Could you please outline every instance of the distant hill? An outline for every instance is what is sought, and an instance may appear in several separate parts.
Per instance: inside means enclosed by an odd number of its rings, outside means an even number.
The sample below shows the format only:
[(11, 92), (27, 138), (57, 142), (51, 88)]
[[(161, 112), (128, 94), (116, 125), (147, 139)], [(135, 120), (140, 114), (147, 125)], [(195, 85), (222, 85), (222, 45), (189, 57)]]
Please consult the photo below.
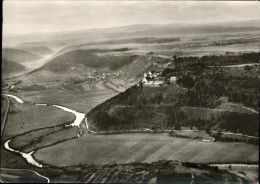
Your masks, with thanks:
[(25, 66), (21, 65), (21, 64), (10, 61), (3, 58), (2, 61), (2, 70), (3, 74), (6, 74), (18, 72), (26, 70)]
[(115, 70), (127, 64), (131, 63), (134, 57), (135, 56), (110, 56), (112, 55), (100, 56), (96, 55), (97, 52), (101, 52), (103, 51), (93, 50), (74, 50), (76, 51), (71, 51), (58, 56), (53, 59), (41, 67), (34, 71), (33, 72), (41, 70), (45, 70), (61, 72), (66, 71), (75, 66), (79, 65), (83, 65), (87, 67), (96, 68), (106, 68), (106, 67), (112, 70)]
[(38, 33), (19, 36), (8, 36), (3, 37), (3, 45), (14, 44), (19, 44), (29, 42), (34, 42), (51, 43), (55, 45), (67, 45), (65, 44), (71, 45), (96, 41), (101, 42), (99, 41), (111, 40), (120, 38), (121, 39), (135, 38), (142, 37), (163, 37), (171, 35), (175, 36), (191, 34), (198, 34), (225, 33), (255, 31), (259, 31), (260, 26), (260, 20), (250, 20), (246, 21), (242, 21), (226, 22), (206, 24), (167, 24), (163, 25), (153, 24), (143, 24), (126, 26), (109, 28), (97, 29), (91, 29), (87, 30), (66, 32), (48, 33)]
[(53, 53), (53, 50), (46, 46), (38, 46), (23, 45), (19, 46), (19, 49), (23, 49), (22, 50), (30, 52), (40, 56), (48, 55)]
[(34, 61), (41, 59), (41, 57), (37, 55), (20, 49), (10, 48), (6, 48), (2, 49), (2, 57), (8, 60), (18, 63), (22, 63)]

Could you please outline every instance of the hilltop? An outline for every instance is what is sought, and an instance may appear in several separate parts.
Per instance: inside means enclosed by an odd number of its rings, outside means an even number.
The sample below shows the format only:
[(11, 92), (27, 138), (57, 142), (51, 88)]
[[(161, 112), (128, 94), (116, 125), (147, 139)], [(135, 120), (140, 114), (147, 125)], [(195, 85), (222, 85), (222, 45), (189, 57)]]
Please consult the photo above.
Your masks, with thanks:
[[(178, 78), (177, 83), (172, 84), (167, 83), (160, 87), (144, 87), (141, 83), (132, 87), (92, 109), (88, 114), (88, 121), (93, 129), (106, 131), (107, 130), (122, 130), (150, 128), (159, 130), (164, 129), (179, 129), (182, 127), (195, 127), (200, 130), (210, 129), (213, 130), (223, 130), (244, 133), (250, 135), (258, 136), (258, 115), (257, 111), (258, 107), (258, 69), (257, 65), (249, 68), (237, 68), (213, 67), (209, 65), (224, 65), (239, 62), (239, 60), (232, 60), (233, 56), (213, 56), (206, 59), (194, 57), (188, 58), (177, 58), (175, 61), (175, 69), (168, 68), (162, 72), (166, 77), (174, 75)], [(256, 63), (255, 57), (260, 53), (253, 53), (235, 56), (238, 57), (247, 57), (244, 61)], [(223, 96), (228, 100), (223, 102)]]
[(53, 50), (50, 48), (46, 46), (42, 46), (38, 45), (37, 47), (37, 45), (31, 46), (32, 45), (21, 44), (23, 45), (19, 45), (18, 48), (22, 50), (30, 52), (36, 55), (42, 56), (47, 55), (49, 55), (53, 53)]
[[(119, 27), (107, 28), (93, 29), (77, 31), (66, 32), (46, 33), (38, 33), (19, 36), (4, 36), (3, 41), (5, 45), (17, 45), (26, 42), (40, 42), (45, 45), (50, 43), (57, 46), (61, 44), (65, 45), (69, 43), (70, 44), (77, 44), (91, 42), (103, 41), (117, 39), (125, 39), (143, 37), (163, 37), (171, 35), (175, 37), (179, 35), (196, 34), (211, 34), (215, 33), (222, 34), (220, 33), (250, 32), (255, 31), (259, 32), (259, 25), (260, 20), (250, 20), (246, 21), (242, 21), (226, 22), (202, 24), (167, 24), (162, 25), (156, 24), (146, 24), (132, 25)], [(102, 37), (99, 36), (102, 35)]]
[(105, 56), (100, 56), (95, 53), (101, 52), (103, 51), (93, 50), (74, 50), (76, 51), (71, 51), (56, 57), (33, 72), (35, 72), (41, 70), (46, 70), (62, 72), (66, 71), (78, 65), (83, 65), (87, 67), (96, 68), (108, 68), (111, 70), (116, 70), (124, 65), (128, 64), (133, 61), (134, 56), (114, 56), (108, 55), (104, 57)]
[(34, 61), (41, 59), (41, 57), (37, 55), (20, 49), (10, 48), (3, 48), (2, 51), (2, 57), (8, 60), (18, 63), (24, 63)]

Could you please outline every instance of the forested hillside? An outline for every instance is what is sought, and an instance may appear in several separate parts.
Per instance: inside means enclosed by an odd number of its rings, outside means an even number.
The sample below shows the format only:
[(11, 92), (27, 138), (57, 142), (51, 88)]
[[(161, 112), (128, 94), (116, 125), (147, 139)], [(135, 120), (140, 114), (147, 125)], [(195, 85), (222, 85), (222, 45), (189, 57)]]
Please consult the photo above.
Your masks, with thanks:
[(2, 58), (4, 58), (11, 61), (18, 63), (22, 63), (34, 61), (41, 59), (41, 57), (37, 55), (30, 52), (25, 51), (20, 49), (10, 48), (3, 48), (2, 51)]
[(3, 58), (2, 61), (2, 73), (4, 74), (8, 74), (16, 72), (20, 72), (21, 71), (26, 70), (25, 66), (18, 63), (13, 62)]
[(106, 68), (106, 67), (112, 70), (115, 70), (125, 65), (131, 63), (134, 57), (135, 56), (114, 56), (110, 55), (102, 56), (97, 55), (97, 53), (106, 52), (103, 50), (74, 50), (58, 56), (41, 67), (35, 71), (41, 70), (45, 70), (56, 71), (60, 72), (69, 70), (72, 67), (74, 67), (78, 65), (83, 65), (87, 67), (96, 68)]
[[(246, 53), (234, 55), (224, 55), (216, 56), (208, 55), (201, 57), (177, 57), (175, 60), (175, 65), (179, 67), (184, 66), (190, 68), (188, 67), (193, 67), (193, 65), (204, 66), (204, 65), (211, 66), (221, 66), (237, 64), (255, 63), (259, 63), (260, 54), (259, 52), (257, 53), (252, 52), (250, 53)], [(197, 65), (200, 64), (202, 65)]]
[[(233, 131), (251, 135), (258, 135), (258, 86), (259, 82), (258, 76), (259, 70), (258, 66), (249, 66), (232, 68), (226, 67), (212, 67), (212, 60), (207, 57), (198, 58), (193, 57), (186, 60), (183, 58), (177, 58), (176, 67), (173, 69), (167, 68), (162, 73), (167, 77), (174, 75), (178, 77), (177, 84), (172, 84), (168, 83), (161, 87), (144, 87), (140, 84), (139, 86), (135, 86), (101, 104), (88, 113), (88, 119), (91, 126), (96, 129), (103, 130), (118, 130), (143, 128), (162, 129), (172, 128), (179, 129), (182, 127), (195, 127), (198, 129)], [(241, 60), (240, 57), (244, 59), (247, 63), (255, 63), (259, 53), (252, 53), (238, 56), (219, 56), (219, 61), (217, 56), (212, 57), (218, 65), (224, 65), (224, 61), (231, 60), (236, 57), (238, 64)], [(237, 64), (234, 59), (233, 64)]]
[(50, 54), (54, 53), (52, 52), (54, 51), (50, 48), (46, 46), (41, 46), (33, 45), (35, 46), (25, 45), (20, 45), (19, 48), (26, 51), (33, 53), (37, 55), (42, 56)]

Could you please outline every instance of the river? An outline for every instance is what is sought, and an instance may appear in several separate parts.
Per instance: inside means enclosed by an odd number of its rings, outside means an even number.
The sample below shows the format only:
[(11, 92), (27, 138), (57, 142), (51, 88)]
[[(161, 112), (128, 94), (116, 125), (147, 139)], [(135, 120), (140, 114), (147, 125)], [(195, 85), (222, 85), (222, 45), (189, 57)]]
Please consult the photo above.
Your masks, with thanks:
[[(84, 118), (85, 118), (85, 121), (84, 121), (88, 130), (89, 126), (87, 122), (87, 117), (86, 119), (84, 113), (78, 112), (74, 110), (67, 107), (65, 107), (58, 105), (52, 105), (52, 106), (63, 110), (70, 113), (74, 114), (76, 118), (75, 118), (74, 122), (68, 125), (69, 126), (77, 126), (81, 130), (80, 125), (82, 122)], [(15, 150), (10, 147), (9, 144), (12, 140), (12, 139), (9, 140), (4, 143), (5, 150), (6, 149), (12, 152), (19, 153), (22, 157), (26, 159), (28, 163), (37, 167), (43, 168), (41, 167), (47, 167), (36, 161), (33, 157), (33, 155), (34, 151), (30, 152), (31, 153), (26, 153)], [(2, 94), (5, 96), (14, 98), (17, 102), (23, 104), (24, 102), (22, 99), (14, 95), (8, 94)], [(49, 104), (38, 103), (40, 104), (34, 104), (37, 105), (45, 105), (47, 106)]]

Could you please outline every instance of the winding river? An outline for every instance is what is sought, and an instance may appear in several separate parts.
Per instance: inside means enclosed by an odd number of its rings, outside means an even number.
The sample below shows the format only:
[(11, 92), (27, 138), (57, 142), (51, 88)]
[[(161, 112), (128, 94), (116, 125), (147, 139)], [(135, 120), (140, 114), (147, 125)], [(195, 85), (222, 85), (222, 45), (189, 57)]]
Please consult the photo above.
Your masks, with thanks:
[[(74, 110), (70, 109), (69, 108), (58, 105), (52, 105), (52, 106), (63, 110), (70, 113), (74, 114), (76, 118), (75, 118), (74, 122), (68, 125), (69, 126), (77, 126), (81, 131), (80, 125), (82, 122), (84, 118), (85, 118), (85, 121), (87, 129), (89, 129), (89, 126), (87, 122), (87, 117), (86, 119), (84, 113), (78, 112)], [(30, 152), (31, 153), (26, 153), (15, 150), (10, 147), (9, 144), (12, 140), (12, 139), (9, 140), (4, 143), (4, 145), (5, 149), (10, 150), (8, 151), (14, 152), (19, 154), (24, 158), (28, 161), (27, 162), (34, 166), (42, 168), (43, 167), (47, 167), (36, 161), (33, 157), (33, 155), (34, 151)], [(8, 94), (1, 94), (5, 96), (14, 98), (17, 102), (23, 104), (24, 102), (22, 99), (14, 95)], [(40, 103), (38, 104), (34, 104), (37, 105), (46, 105), (47, 107), (47, 104)]]

